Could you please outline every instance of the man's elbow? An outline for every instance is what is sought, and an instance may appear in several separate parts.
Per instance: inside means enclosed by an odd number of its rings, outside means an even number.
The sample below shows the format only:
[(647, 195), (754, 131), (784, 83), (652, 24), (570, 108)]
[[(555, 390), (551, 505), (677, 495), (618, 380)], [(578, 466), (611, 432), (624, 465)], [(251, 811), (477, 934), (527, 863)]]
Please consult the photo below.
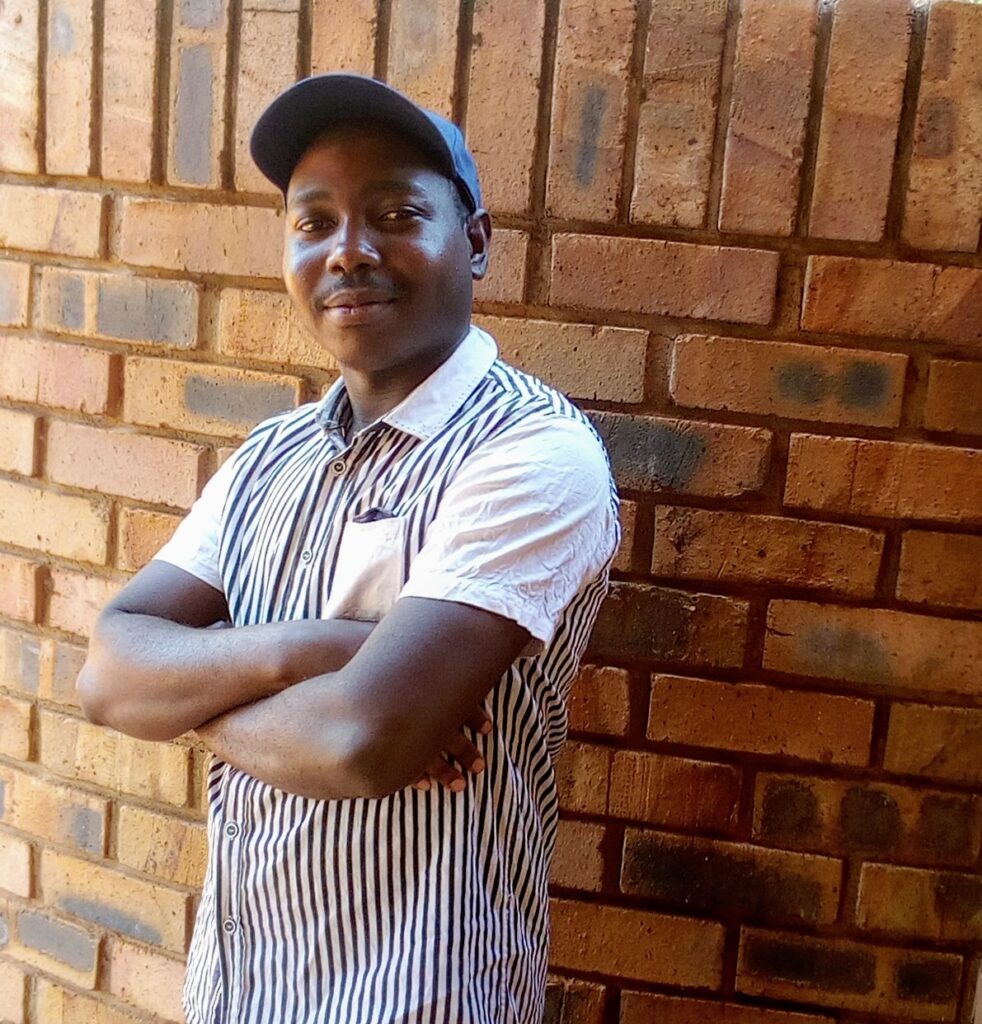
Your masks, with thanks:
[(351, 744), (344, 759), (344, 773), (347, 779), (346, 788), (350, 789), (353, 796), (381, 799), (409, 786), (424, 773), (425, 763), (415, 751), (407, 750), (405, 740), (405, 728), (398, 730), (375, 725), (361, 730), (357, 741)]

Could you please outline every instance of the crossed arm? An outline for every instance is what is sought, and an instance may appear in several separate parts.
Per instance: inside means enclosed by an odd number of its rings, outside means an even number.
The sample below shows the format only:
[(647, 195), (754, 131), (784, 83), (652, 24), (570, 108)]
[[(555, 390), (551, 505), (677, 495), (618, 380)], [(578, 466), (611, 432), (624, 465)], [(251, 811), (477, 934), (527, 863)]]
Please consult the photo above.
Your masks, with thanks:
[(475, 709), (530, 639), (526, 630), (508, 619), (464, 604), (420, 598), (401, 598), (378, 625), (344, 620), (304, 620), (230, 629), (204, 628), (228, 620), (223, 594), (177, 568), (156, 560), (143, 569), (106, 608), (98, 620), (78, 685), (82, 708), (89, 719), (141, 738), (166, 740), (194, 728), (218, 757), (286, 791), (324, 799), (385, 795), (417, 781), (427, 773), (445, 784), (460, 785), (460, 775), (441, 754), (450, 752), (465, 770), (476, 766), (476, 751), (461, 731), (463, 725), (480, 728), (485, 717)]

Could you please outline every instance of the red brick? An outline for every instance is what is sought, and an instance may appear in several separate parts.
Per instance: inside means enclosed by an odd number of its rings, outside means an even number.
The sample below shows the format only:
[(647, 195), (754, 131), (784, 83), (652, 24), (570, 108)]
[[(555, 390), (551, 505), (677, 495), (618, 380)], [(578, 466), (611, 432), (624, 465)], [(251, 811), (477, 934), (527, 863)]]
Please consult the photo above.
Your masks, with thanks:
[(29, 413), (0, 408), (0, 470), (27, 476), (33, 475), (35, 471), (35, 446), (38, 418)]
[(311, 334), (301, 321), (290, 299), (283, 293), (263, 290), (226, 288), (222, 290), (220, 304), (219, 348), (224, 353), (237, 359), (250, 359), (292, 367), (301, 366), (336, 369), (336, 362)]
[(872, 702), (808, 691), (790, 691), (756, 684), (732, 683), (659, 675), (653, 677), (647, 735), (650, 740), (858, 766), (868, 764), (875, 706)]
[(621, 542), (617, 553), (612, 563), (612, 570), (623, 572), (630, 572), (632, 567), (637, 510), (637, 504), (622, 498), (620, 502), (619, 515), (621, 530)]
[(976, 941), (982, 938), (982, 879), (977, 875), (925, 870), (882, 864), (867, 863), (862, 866), (856, 909), (856, 923), (864, 929), (926, 939), (956, 941)]
[(0, 337), (0, 396), (14, 401), (31, 403), (99, 415), (108, 412), (112, 385), (114, 358), (110, 353), (78, 345), (61, 344), (24, 337)]
[(804, 137), (814, 57), (817, 7), (816, 0), (745, 0), (741, 7), (723, 171), (719, 226), (722, 231), (789, 236), (794, 229)]
[(619, 487), (630, 490), (663, 491), (717, 497), (732, 497), (761, 489), (767, 476), (772, 434), (763, 428), (701, 423), (675, 419), (596, 412), (590, 416), (608, 448)]
[(834, 7), (834, 18), (824, 92), (809, 227), (811, 236), (875, 242), (883, 237), (908, 56), (911, 19), (911, 0), (839, 0)]
[(900, 421), (907, 356), (896, 354), (732, 338), (683, 335), (675, 341), (669, 389), (675, 402), (680, 405), (801, 419), (895, 427)]
[[(27, 977), (23, 970), (16, 965), (7, 961), (0, 961), (0, 1003), (4, 1008), (4, 1012), (7, 1016), (10, 1024), (26, 1024)], [(62, 1024), (62, 1022), (54, 1020), (52, 1024)]]
[(57, 567), (50, 569), (50, 592), (47, 621), (49, 626), (84, 637), (89, 637), (96, 618), (106, 604), (121, 588), (122, 584), (115, 580)]
[(494, 302), (518, 304), (522, 302), (525, 294), (525, 280), (529, 240), (528, 234), (517, 229), (494, 229), (491, 252), (487, 274), (483, 279), (474, 283), (474, 298), (477, 303)]
[(586, 665), (581, 668), (568, 699), (570, 729), (576, 731), (618, 735), (623, 735), (627, 732), (630, 716), (630, 678), (624, 669)]
[(547, 977), (543, 1024), (603, 1024), (606, 989), (601, 985), (580, 980), (551, 975)]
[(976, 695), (979, 690), (977, 667), (982, 651), (982, 623), (949, 620), (882, 609), (831, 606), (791, 601), (771, 601), (768, 611), (763, 666), (772, 670), (813, 677), (822, 677), (856, 683), (873, 693), (885, 689), (909, 689), (919, 693)]
[(160, 814), (138, 807), (123, 805), (118, 810), (118, 832), (117, 857), (122, 864), (170, 883), (200, 889), (203, 883), (207, 854), (207, 835), (203, 824)]
[(238, 369), (135, 357), (126, 361), (123, 415), (130, 422), (148, 426), (162, 426), (229, 437), (243, 437), (259, 422), (296, 406), (300, 399), (300, 382), (297, 378)]
[(74, 707), (79, 706), (75, 683), (86, 657), (86, 647), (51, 638), (45, 638), (41, 641), (39, 650), (37, 694), (40, 699)]
[(801, 325), (807, 331), (876, 336), (976, 345), (982, 343), (982, 269), (887, 260), (861, 259), (839, 256), (810, 256), (808, 262)]
[(184, 952), (188, 929), (187, 924), (188, 895), (123, 873), (108, 866), (97, 865), (46, 849), (42, 852), (41, 883), (45, 901), (53, 907), (83, 920), (180, 954)]
[(183, 1024), (185, 1019), (181, 1005), (185, 966), (182, 961), (163, 956), (150, 949), (114, 938), (110, 952), (108, 985), (110, 992), (127, 1004), (175, 1024)]
[(154, 80), (157, 56), (157, 0), (104, 0), (101, 123), (101, 174), (103, 178), (144, 182), (151, 176), (155, 96)]
[(644, 71), (644, 91), (640, 108), (631, 221), (694, 228), (705, 225), (713, 144), (716, 130), (716, 105), (725, 32), (726, 4), (723, 0), (674, 0), (653, 5), (650, 17)]
[(312, 0), (311, 74), (316, 74), (337, 70), (372, 75), (374, 70), (377, 29), (377, 11), (376, 0)]
[(982, 489), (977, 485), (982, 458), (982, 451), (924, 444), (792, 434), (784, 504), (834, 514), (934, 520), (964, 524), (982, 519)]
[(601, 608), (588, 649), (593, 660), (647, 659), (723, 667), (742, 666), (746, 636), (748, 607), (745, 602), (708, 594), (695, 594), (667, 588), (615, 582)]
[(37, 613), (38, 567), (34, 562), (0, 553), (0, 615), (28, 623), (35, 622)]
[(9, 0), (0, 11), (0, 65), (5, 69), (0, 90), (0, 119), (5, 129), (0, 135), (0, 166), (5, 170), (30, 174), (36, 174), (40, 168), (38, 157), (39, 91), (39, 41), (37, 4), (31, 0)]
[(477, 323), (496, 338), (502, 358), (523, 370), (541, 378), (572, 397), (621, 402), (641, 402), (644, 397), (644, 381), (648, 336), (647, 331), (594, 325), (495, 317), (478, 317)]
[(148, 279), (120, 274), (106, 274), (48, 267), (42, 270), (40, 283), (39, 324), (45, 331), (182, 348), (194, 348), (197, 338), (199, 287), (189, 282)]
[(0, 480), (0, 541), (20, 547), (35, 549), (61, 557), (101, 564), (106, 560), (109, 518), (105, 502), (47, 491), (29, 485)]
[(671, 904), (692, 912), (778, 923), (831, 924), (837, 916), (843, 865), (841, 860), (768, 849), (744, 843), (724, 842), (629, 829), (625, 833), (620, 885), (623, 892)]
[(928, 429), (982, 435), (982, 363), (941, 360), (932, 360), (930, 364), (928, 384), (924, 413), (924, 424)]
[(122, 508), (119, 514), (117, 557), (119, 568), (129, 571), (136, 571), (149, 562), (166, 541), (170, 539), (180, 520), (179, 516), (142, 509)]
[(106, 1003), (100, 1002), (81, 994), (72, 992), (42, 977), (38, 977), (35, 982), (36, 990), (36, 1008), (39, 1021), (43, 1021), (47, 1024), (136, 1024), (136, 1018)]
[(739, 512), (716, 512), (686, 507), (658, 507), (656, 517), (652, 573), (659, 576), (732, 582), (821, 588), (870, 598), (874, 592), (884, 544), (883, 534), (861, 528), (774, 516), (752, 515)]
[(4, 824), (50, 843), (66, 846), (73, 850), (101, 857), (105, 853), (108, 818), (108, 801), (75, 788), (57, 784), (49, 780), (0, 765), (0, 780), (4, 793), (4, 803), (0, 817)]
[(905, 242), (918, 248), (955, 250), (974, 253), (979, 245), (982, 208), (982, 112), (978, 100), (982, 79), (979, 68), (979, 55), (982, 51), (982, 13), (971, 4), (949, 0), (940, 0), (929, 7), (927, 35), (918, 94), (918, 107), (902, 234)]
[(550, 303), (580, 309), (620, 310), (639, 313), (763, 324), (770, 322), (774, 309), (779, 254), (760, 250), (694, 245), (680, 242), (587, 235), (557, 234), (553, 239)]
[(0, 694), (0, 748), (6, 756), (23, 761), (30, 760), (31, 718), (32, 702)]
[(716, 989), (720, 985), (724, 928), (719, 924), (655, 913), (553, 899), (551, 961), (554, 967), (593, 972), (656, 983)]
[(177, 806), (187, 804), (190, 751), (188, 747), (143, 741), (59, 712), (42, 710), (40, 717), (40, 762), (50, 771), (70, 779)]
[(982, 783), (982, 709), (930, 707), (923, 705), (894, 703), (891, 708), (884, 763), (885, 768), (891, 772), (922, 775), (937, 779), (976, 784)]
[(960, 956), (875, 946), (842, 939), (823, 939), (746, 928), (741, 935), (736, 984), (737, 990), (746, 995), (801, 1001), (827, 1006), (918, 1020), (953, 1021), (963, 964)]
[(290, 9), (270, 9), (260, 0), (247, 0), (241, 16), (238, 73), (235, 112), (235, 187), (239, 190), (279, 194), (279, 190), (266, 179), (253, 162), (248, 147), (252, 127), (271, 99), (297, 80), (297, 50), (299, 27), (299, 1), (295, 0)]
[(185, 271), (247, 277), (279, 278), (282, 246), (282, 213), (277, 209), (240, 206), (227, 206), (131, 197), (122, 200), (119, 242), (119, 255), (123, 261), (138, 266), (152, 266)]
[(758, 778), (752, 836), (770, 845), (785, 848), (870, 858), (885, 857), (905, 863), (974, 865), (982, 840), (982, 803), (977, 796), (859, 780), (813, 779), (797, 776), (759, 774)]
[(611, 752), (609, 748), (577, 742), (567, 742), (558, 756), (555, 766), (555, 774), (560, 806), (564, 811), (581, 814), (601, 815), (606, 813), (611, 759)]
[(455, 79), (458, 29), (461, 7), (457, 0), (392, 0), (391, 8), (388, 53), (387, 80), (418, 103), (449, 118), (452, 113)]
[(117, 429), (108, 430), (76, 423), (54, 422), (49, 427), (47, 469), (50, 479), (63, 484), (180, 508), (189, 508), (195, 499), (203, 482), (205, 449), (190, 443), (136, 434)]
[(19, 908), (14, 916), (15, 926), (9, 953), (21, 961), (84, 988), (95, 988), (101, 939), (85, 929), (33, 908)]
[(0, 183), (0, 247), (43, 251), (67, 256), (96, 257), (100, 256), (103, 197), (100, 193), (76, 191), (51, 187)]
[(46, 171), (51, 174), (88, 175), (90, 167), (90, 138), (92, 114), (93, 65), (93, 0), (53, 0), (48, 9), (45, 114), (46, 149), (45, 156)]
[[(535, 149), (545, 9), (544, 0), (513, 0), (507, 2), (484, 0), (474, 5), (473, 26), (473, 44), (471, 49), (466, 130), (468, 145), (478, 165), (485, 205), (496, 214), (523, 214), (527, 212), (530, 196), (533, 157)], [(502, 83), (507, 83), (508, 104), (500, 103)]]
[(690, 830), (711, 830), (729, 833), (736, 827), (741, 785), (740, 770), (730, 766), (654, 753), (619, 750), (613, 754), (609, 798), (609, 815), (671, 828)]
[(725, 1003), (649, 993), (622, 991), (621, 996), (620, 1024), (702, 1024), (711, 1020), (715, 1024), (829, 1024), (830, 1018), (822, 1016), (762, 1008), (731, 1003)]
[(546, 214), (567, 219), (612, 221), (616, 218), (625, 143), (629, 76), (638, 0), (613, 0), (605, 6), (602, 30), (597, 22), (594, 8), (573, 0), (563, 0), (560, 5), (546, 199)]
[(170, 105), (170, 129), (168, 133), (167, 176), (170, 182), (216, 188), (220, 185), (220, 162), (224, 140), (225, 122), (224, 86), (227, 62), (228, 0), (206, 4), (183, 4), (175, 8), (171, 46)]
[(556, 845), (551, 867), (550, 882), (557, 886), (587, 891), (600, 891), (603, 880), (604, 861), (602, 849), (605, 837), (605, 830), (602, 825), (575, 821), (559, 820)]
[(26, 326), (28, 318), (29, 306), (30, 264), (0, 259), (0, 326)]
[(982, 537), (963, 534), (934, 533), (923, 531), (906, 531), (904, 535), (896, 590), (898, 598), (918, 603), (927, 603), (973, 610), (982, 607)]

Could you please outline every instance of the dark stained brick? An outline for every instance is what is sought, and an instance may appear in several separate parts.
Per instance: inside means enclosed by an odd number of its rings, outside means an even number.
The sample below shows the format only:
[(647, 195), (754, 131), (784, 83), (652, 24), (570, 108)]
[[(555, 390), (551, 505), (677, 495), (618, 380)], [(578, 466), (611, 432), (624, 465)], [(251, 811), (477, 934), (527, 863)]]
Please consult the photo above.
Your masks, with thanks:
[(82, 929), (31, 911), (21, 911), (17, 916), (18, 937), (26, 945), (42, 952), (79, 971), (90, 971), (94, 969), (98, 950), (98, 942)]
[(921, 958), (912, 958), (898, 964), (895, 982), (897, 993), (900, 999), (941, 1004), (957, 996), (960, 971), (954, 963), (948, 960)]
[(903, 833), (903, 824), (900, 810), (896, 801), (888, 794), (878, 789), (855, 786), (847, 790), (840, 805), (840, 825), (845, 844), (851, 849), (878, 852), (888, 851), (897, 843)]
[(809, 942), (795, 942), (752, 935), (746, 940), (745, 963), (748, 973), (829, 991), (865, 994), (871, 992), (875, 986), (876, 960), (871, 952), (851, 948), (838, 949)]

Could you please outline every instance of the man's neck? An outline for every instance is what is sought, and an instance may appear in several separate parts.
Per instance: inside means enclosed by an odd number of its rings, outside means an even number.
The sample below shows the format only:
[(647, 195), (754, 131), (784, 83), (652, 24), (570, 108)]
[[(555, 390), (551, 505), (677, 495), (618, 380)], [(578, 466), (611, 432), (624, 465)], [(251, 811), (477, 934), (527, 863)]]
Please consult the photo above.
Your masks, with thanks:
[(398, 405), (451, 356), (467, 335), (466, 330), (461, 338), (445, 348), (427, 354), (427, 358), (381, 371), (364, 372), (354, 368), (342, 366), (341, 371), (352, 413), (351, 436), (378, 420)]

